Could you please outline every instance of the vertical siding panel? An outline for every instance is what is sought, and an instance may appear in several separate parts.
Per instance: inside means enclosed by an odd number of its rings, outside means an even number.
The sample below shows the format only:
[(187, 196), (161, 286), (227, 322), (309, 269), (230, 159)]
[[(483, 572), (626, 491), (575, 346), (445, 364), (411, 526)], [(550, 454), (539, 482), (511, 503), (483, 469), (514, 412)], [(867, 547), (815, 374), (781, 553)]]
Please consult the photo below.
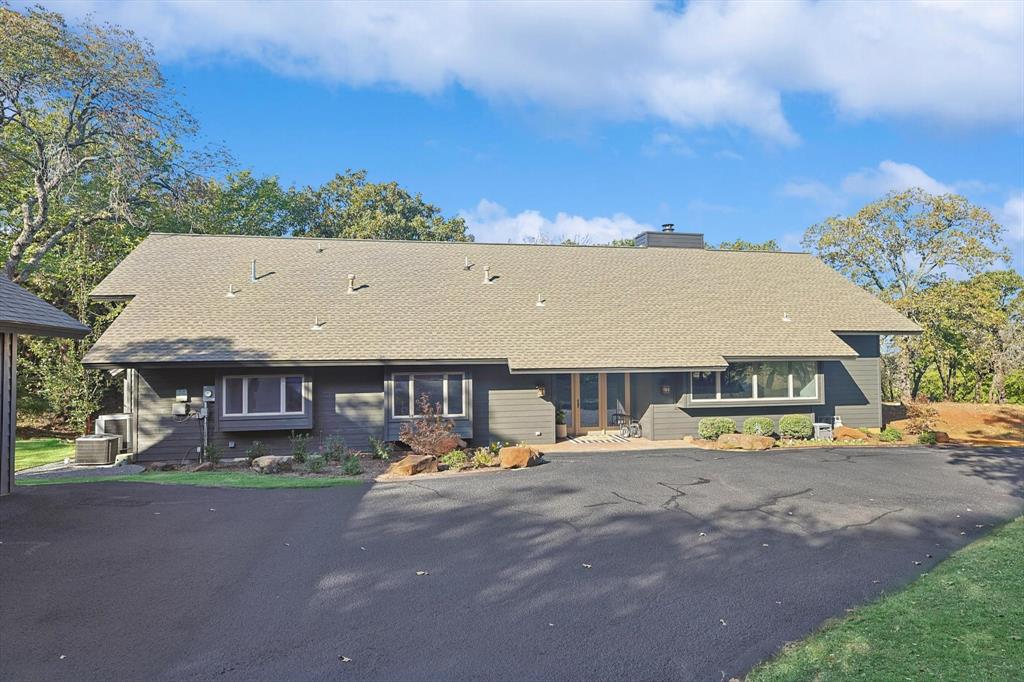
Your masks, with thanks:
[(0, 495), (9, 494), (12, 490), (14, 467), (16, 420), (17, 335), (3, 332), (0, 336)]

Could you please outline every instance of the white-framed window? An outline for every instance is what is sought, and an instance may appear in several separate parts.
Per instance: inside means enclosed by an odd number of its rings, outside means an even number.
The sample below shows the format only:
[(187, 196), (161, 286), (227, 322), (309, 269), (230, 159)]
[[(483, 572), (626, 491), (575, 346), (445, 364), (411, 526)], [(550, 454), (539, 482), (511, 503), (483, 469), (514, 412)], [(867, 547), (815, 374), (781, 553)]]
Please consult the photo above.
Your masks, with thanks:
[(222, 416), (264, 416), (299, 415), (304, 413), (304, 377), (300, 375), (240, 375), (222, 377)]
[(458, 417), (466, 415), (466, 385), (464, 373), (403, 373), (392, 375), (391, 413), (394, 418), (412, 418), (418, 414), (421, 400), (425, 396), (432, 405), (439, 406), (443, 417)]
[(813, 361), (766, 361), (753, 363), (734, 363), (724, 370), (691, 372), (691, 401), (696, 402), (719, 402), (743, 400), (779, 400), (814, 399), (818, 398), (817, 363)]

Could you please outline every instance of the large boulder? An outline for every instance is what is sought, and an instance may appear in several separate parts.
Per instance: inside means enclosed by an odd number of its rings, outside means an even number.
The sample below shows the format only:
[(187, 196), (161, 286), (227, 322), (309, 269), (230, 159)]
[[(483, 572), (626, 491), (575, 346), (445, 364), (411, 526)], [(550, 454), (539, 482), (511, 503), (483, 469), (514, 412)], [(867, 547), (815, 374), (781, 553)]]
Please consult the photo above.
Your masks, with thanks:
[(539, 460), (539, 453), (532, 448), (524, 446), (512, 446), (501, 448), (499, 452), (500, 466), (504, 469), (523, 468), (537, 464)]
[(941, 431), (935, 431), (934, 434), (936, 438), (936, 443), (950, 443), (950, 437), (948, 433)]
[(390, 465), (386, 472), (387, 475), (409, 476), (422, 473), (435, 473), (438, 471), (437, 460), (434, 456), (411, 454), (396, 462)]
[(773, 447), (775, 440), (771, 437), (753, 434), (748, 434), (735, 433), (731, 434), (721, 434), (717, 440), (718, 449), (764, 450), (767, 450)]
[(847, 426), (838, 426), (833, 433), (833, 438), (836, 440), (867, 440), (867, 436), (863, 431)]
[(215, 469), (215, 465), (211, 461), (208, 461), (197, 464), (190, 468), (190, 472), (198, 472), (211, 471)]
[(253, 459), (250, 467), (258, 473), (265, 474), (271, 474), (291, 470), (292, 464), (292, 457), (280, 456), (267, 455)]

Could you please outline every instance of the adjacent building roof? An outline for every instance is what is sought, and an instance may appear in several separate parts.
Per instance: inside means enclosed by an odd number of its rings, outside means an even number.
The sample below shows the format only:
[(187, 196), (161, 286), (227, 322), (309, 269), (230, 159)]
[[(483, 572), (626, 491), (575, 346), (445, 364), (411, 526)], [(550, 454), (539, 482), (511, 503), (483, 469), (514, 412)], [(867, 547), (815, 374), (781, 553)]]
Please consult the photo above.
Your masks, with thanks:
[(4, 277), (0, 275), (0, 332), (33, 335), (72, 337), (81, 338), (90, 332), (89, 328), (55, 307), (37, 297)]
[[(843, 358), (857, 355), (836, 333), (916, 333), (917, 326), (810, 255), (675, 248), (630, 248), (152, 234), (92, 292), (97, 297), (132, 300), (86, 356), (86, 364), (109, 365), (178, 362), (241, 363), (389, 363), (439, 361), (506, 361), (512, 371), (599, 369), (721, 368), (730, 360), (780, 357)], [(250, 281), (251, 259), (256, 259), (257, 281)], [(348, 293), (349, 274), (355, 277), (355, 291)]]

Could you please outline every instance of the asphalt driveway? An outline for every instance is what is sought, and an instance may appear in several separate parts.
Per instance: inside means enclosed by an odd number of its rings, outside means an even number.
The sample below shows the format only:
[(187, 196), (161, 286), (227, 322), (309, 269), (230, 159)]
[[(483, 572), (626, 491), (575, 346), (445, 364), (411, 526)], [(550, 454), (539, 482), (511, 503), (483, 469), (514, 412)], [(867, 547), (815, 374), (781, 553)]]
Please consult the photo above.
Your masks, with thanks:
[(550, 464), (527, 470), (316, 490), (237, 490), (112, 483), (20, 488), (0, 504), (0, 678), (22, 680), (532, 679), (720, 680), (740, 675), (787, 641), (801, 638), (827, 618), (905, 583), (956, 549), (1024, 510), (1024, 452), (1017, 448), (943, 448), (879, 449), (849, 448), (750, 454), (694, 450), (552, 455)]

